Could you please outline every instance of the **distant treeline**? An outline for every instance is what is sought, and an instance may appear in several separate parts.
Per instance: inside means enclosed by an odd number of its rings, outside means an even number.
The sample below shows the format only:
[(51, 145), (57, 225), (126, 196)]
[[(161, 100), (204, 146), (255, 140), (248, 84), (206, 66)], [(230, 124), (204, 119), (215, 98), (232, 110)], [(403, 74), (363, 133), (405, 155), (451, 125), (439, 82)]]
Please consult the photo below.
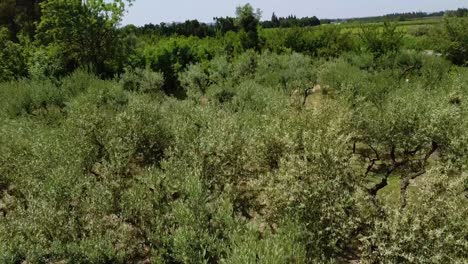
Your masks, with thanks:
[(444, 16), (445, 12), (441, 11), (439, 12), (428, 13), (424, 12), (416, 12), (400, 13), (396, 13), (388, 14), (383, 16), (367, 17), (359, 18), (355, 18), (347, 20), (348, 21), (370, 22), (379, 21), (389, 20), (396, 21), (403, 21), (417, 19), (432, 17), (437, 17)]
[(216, 29), (213, 25), (202, 23), (197, 20), (188, 20), (182, 23), (165, 23), (163, 22), (159, 24), (146, 24), (142, 27), (138, 27), (135, 29), (136, 33), (143, 34), (156, 34), (164, 36), (178, 35), (183, 36), (192, 36), (203, 37), (214, 36), (216, 33)]
[(323, 24), (327, 23), (340, 22), (377, 22), (390, 21), (406, 21), (410, 20), (426, 18), (447, 16), (454, 17), (464, 17), (468, 16), (468, 8), (460, 8), (456, 10), (442, 11), (429, 13), (425, 12), (417, 12), (395, 13), (389, 14), (381, 16), (363, 17), (358, 18), (342, 19), (323, 19), (321, 20)]
[[(214, 23), (203, 23), (196, 20), (190, 20), (180, 23), (173, 23), (147, 24), (136, 29), (137, 32), (143, 34), (157, 34), (167, 36), (173, 35), (186, 36), (192, 36), (203, 37), (214, 36), (218, 33), (224, 34), (230, 31), (234, 32), (238, 32), (239, 28), (234, 17), (213, 17)], [(297, 18), (296, 16), (292, 15), (285, 17), (277, 17), (274, 12), (270, 20), (260, 22), (260, 25), (265, 28), (280, 28), (301, 27), (316, 26), (322, 24), (316, 16), (310, 17)]]
[[(460, 8), (456, 10), (433, 12), (431, 13), (421, 12), (394, 13), (381, 16), (377, 16), (345, 19), (320, 19), (315, 16), (298, 18), (294, 15), (290, 15), (286, 17), (278, 17), (273, 13), (271, 19), (259, 22), (263, 28), (281, 28), (304, 27), (317, 26), (323, 24), (342, 22), (364, 22), (403, 21), (426, 18), (446, 16), (457, 17), (463, 17), (468, 16), (468, 9), (464, 8)], [(239, 32), (239, 27), (236, 23), (236, 18), (232, 17), (215, 17), (212, 23), (203, 23), (196, 20), (188, 20), (184, 22), (180, 22), (153, 24), (152, 23), (139, 27), (135, 28), (136, 33), (143, 34), (158, 34), (164, 36), (178, 35), (181, 36), (196, 36), (201, 38), (214, 36), (218, 33), (224, 34), (230, 31), (235, 32)]]
[(459, 8), (459, 9), (452, 11), (447, 11), (446, 14), (447, 16), (456, 17), (467, 17), (468, 15), (468, 8)]
[(260, 24), (265, 28), (280, 28), (299, 27), (316, 26), (321, 24), (321, 22), (316, 16), (310, 17), (296, 18), (296, 16), (292, 15), (291, 15), (287, 17), (277, 17), (274, 12), (271, 19), (272, 20), (260, 22), (262, 23)]

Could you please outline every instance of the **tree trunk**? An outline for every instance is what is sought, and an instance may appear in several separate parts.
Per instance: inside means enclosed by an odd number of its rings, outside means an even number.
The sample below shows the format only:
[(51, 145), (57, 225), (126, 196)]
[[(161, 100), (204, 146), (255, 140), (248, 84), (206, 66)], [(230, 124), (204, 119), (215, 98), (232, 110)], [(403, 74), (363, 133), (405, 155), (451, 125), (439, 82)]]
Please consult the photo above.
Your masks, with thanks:
[(408, 177), (404, 177), (401, 182), (400, 189), (400, 195), (401, 209), (402, 209), (406, 208), (407, 204), (407, 189), (410, 183), (410, 178)]

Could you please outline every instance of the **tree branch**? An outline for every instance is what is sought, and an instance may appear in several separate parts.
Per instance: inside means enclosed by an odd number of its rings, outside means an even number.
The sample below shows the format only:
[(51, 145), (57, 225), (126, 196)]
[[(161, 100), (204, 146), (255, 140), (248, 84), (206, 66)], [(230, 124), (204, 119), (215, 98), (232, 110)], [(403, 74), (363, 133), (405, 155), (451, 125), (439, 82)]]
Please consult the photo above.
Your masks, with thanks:
[(427, 153), (426, 154), (423, 161), (425, 165), (430, 157), (438, 150), (439, 146), (436, 142), (433, 141), (432, 143), (431, 150)]
[(396, 148), (395, 145), (392, 144), (390, 152), (390, 156), (393, 164), (394, 164), (395, 167), (397, 163), (396, 160), (395, 152)]
[(412, 65), (408, 67), (402, 72), (401, 77), (402, 78), (410, 71), (416, 67), (415, 65)]
[(373, 188), (368, 189), (369, 194), (374, 198), (375, 198), (378, 192), (378, 191), (382, 189), (388, 185), (388, 174), (387, 174), (382, 178), (381, 182), (378, 183), (372, 187)]
[(426, 173), (426, 170), (425, 169), (421, 169), (423, 170), (414, 173), (407, 177), (410, 179), (413, 180), (422, 175)]
[(370, 143), (366, 143), (371, 149), (374, 153), (375, 155), (377, 160), (380, 160), (380, 156), (378, 152)]
[(373, 159), (372, 158), (371, 163), (367, 168), (366, 173), (365, 171), (365, 176), (369, 176), (368, 175), (371, 171), (373, 167), (374, 166), (376, 161), (377, 161), (377, 159)]

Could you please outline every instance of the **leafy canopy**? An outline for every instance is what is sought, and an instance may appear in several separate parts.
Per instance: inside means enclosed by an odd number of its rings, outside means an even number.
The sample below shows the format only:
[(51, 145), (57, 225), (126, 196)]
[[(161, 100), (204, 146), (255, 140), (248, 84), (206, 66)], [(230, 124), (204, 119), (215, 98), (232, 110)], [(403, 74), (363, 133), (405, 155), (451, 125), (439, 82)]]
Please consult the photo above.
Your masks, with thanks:
[(118, 53), (119, 43), (118, 32), (117, 28), (124, 14), (126, 5), (131, 5), (132, 0), (115, 0), (111, 1), (97, 0), (88, 0), (83, 2), (74, 0), (52, 0), (41, 3), (42, 13), (42, 17), (38, 26), (37, 35), (38, 42), (43, 45), (55, 44), (61, 46), (64, 52), (69, 60), (67, 64), (73, 69), (80, 65), (93, 65), (99, 74), (110, 67), (108, 60)]

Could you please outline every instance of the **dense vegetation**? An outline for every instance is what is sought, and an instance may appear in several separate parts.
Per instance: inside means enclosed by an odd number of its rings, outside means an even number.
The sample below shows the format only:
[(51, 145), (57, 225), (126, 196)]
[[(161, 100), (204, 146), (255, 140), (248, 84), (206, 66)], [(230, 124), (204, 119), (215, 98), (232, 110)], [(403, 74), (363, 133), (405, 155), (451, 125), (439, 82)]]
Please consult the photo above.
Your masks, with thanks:
[(0, 263), (466, 263), (468, 256), (468, 41), (468, 21), (462, 17), (448, 17), (436, 24), (409, 27), (391, 23), (263, 29), (260, 24), (260, 13), (248, 5), (238, 8), (231, 29), (206, 38), (144, 33), (132, 26), (117, 28), (128, 2), (89, 0), (85, 4), (72, 0), (41, 0), (39, 15), (32, 31), (12, 30), (16, 24), (6, 23), (0, 31), (0, 203)]

